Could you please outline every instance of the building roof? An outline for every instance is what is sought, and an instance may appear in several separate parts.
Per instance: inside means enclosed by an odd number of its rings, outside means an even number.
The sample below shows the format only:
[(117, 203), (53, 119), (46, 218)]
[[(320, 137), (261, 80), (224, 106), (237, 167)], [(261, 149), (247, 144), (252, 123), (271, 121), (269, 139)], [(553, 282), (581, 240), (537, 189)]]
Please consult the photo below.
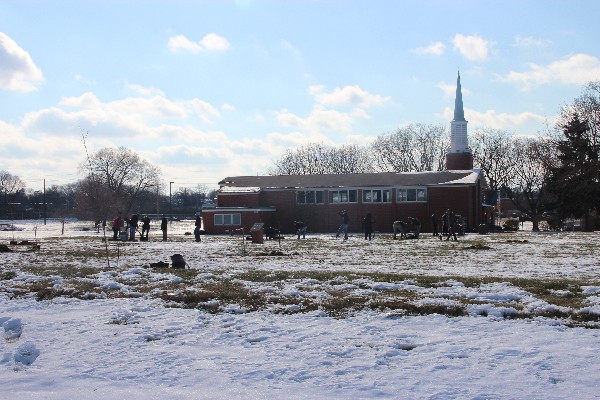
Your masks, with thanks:
[(403, 186), (424, 186), (460, 184), (464, 185), (475, 184), (480, 178), (480, 170), (452, 170), (428, 172), (392, 173), (394, 172), (379, 173), (335, 174), (291, 175), (259, 176), (237, 176), (224, 178), (219, 184), (226, 191), (231, 191), (231, 188), (258, 188), (262, 189), (277, 188), (328, 188), (351, 187), (380, 187)]

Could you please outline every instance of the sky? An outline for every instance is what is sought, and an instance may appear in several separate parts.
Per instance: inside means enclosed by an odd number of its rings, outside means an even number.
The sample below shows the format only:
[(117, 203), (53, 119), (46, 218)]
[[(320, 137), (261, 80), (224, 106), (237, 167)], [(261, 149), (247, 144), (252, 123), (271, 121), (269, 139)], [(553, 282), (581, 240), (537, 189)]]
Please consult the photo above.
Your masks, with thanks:
[(80, 167), (87, 156), (105, 147), (127, 147), (161, 169), (165, 191), (198, 186), (214, 187), (227, 176), (265, 174), (286, 151), (309, 143), (366, 145), (377, 137), (411, 123), (448, 124), (452, 121), (457, 74), (460, 70), (468, 132), (484, 127), (507, 130), (510, 134), (537, 135), (552, 125), (561, 107), (580, 95), (586, 82), (600, 80), (600, 29), (597, 23), (600, 3), (585, 1), (410, 1), (269, 1), (265, 0), (211, 1), (156, 0), (152, 1), (63, 1), (0, 0), (0, 168), (20, 177), (33, 190), (75, 182), (85, 176)]

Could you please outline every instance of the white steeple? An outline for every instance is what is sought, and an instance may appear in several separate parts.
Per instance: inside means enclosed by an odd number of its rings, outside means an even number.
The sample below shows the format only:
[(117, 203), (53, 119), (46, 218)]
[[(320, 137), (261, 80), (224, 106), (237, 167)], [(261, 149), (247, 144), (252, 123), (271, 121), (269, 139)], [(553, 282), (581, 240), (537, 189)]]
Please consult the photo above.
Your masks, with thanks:
[(460, 80), (460, 72), (458, 72), (456, 93), (454, 114), (454, 118), (451, 124), (451, 141), (449, 153), (471, 153), (468, 143), (467, 127), (468, 121), (465, 121), (464, 114), (461, 85)]

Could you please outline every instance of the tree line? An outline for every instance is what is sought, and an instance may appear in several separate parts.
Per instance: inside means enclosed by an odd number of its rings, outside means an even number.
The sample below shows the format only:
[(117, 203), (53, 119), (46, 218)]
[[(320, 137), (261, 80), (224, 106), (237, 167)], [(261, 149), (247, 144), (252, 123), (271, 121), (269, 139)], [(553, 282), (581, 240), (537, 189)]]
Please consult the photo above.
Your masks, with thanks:
[[(536, 229), (541, 218), (554, 218), (557, 222), (569, 217), (583, 219), (586, 231), (597, 228), (600, 199), (600, 82), (589, 82), (574, 101), (561, 107), (558, 120), (553, 126), (535, 136), (519, 136), (505, 130), (486, 128), (475, 130), (469, 137), (475, 167), (482, 170), (486, 180), (485, 199), (488, 204), (495, 205), (499, 196), (510, 199), (522, 216), (532, 220)], [(52, 186), (43, 193), (27, 191), (24, 181), (7, 171), (0, 171), (0, 214), (5, 218), (76, 217), (99, 221), (111, 218), (117, 213), (195, 213), (203, 203), (214, 198), (215, 193), (203, 186), (179, 189), (175, 194), (168, 195), (159, 169), (130, 150), (122, 147), (102, 149), (90, 155), (81, 163), (79, 171), (85, 177), (76, 183)], [(448, 126), (415, 123), (380, 135), (368, 146), (350, 145), (331, 146), (320, 143), (310, 143), (295, 149), (288, 149), (266, 173), (273, 175), (327, 174), (380, 172), (439, 171), (444, 169), (450, 134)]]
[(123, 215), (138, 214), (187, 214), (191, 215), (200, 210), (205, 203), (211, 202), (216, 192), (201, 184), (191, 188), (180, 188), (174, 193), (167, 192), (166, 185), (162, 182), (160, 170), (131, 150), (122, 148), (104, 148), (88, 156), (86, 160), (80, 164), (79, 171), (85, 176), (79, 182), (63, 185), (53, 185), (43, 191), (27, 191), (25, 183), (17, 176), (7, 171), (0, 171), (0, 219), (53, 218), (66, 218), (71, 217), (99, 222), (112, 220), (120, 211)]

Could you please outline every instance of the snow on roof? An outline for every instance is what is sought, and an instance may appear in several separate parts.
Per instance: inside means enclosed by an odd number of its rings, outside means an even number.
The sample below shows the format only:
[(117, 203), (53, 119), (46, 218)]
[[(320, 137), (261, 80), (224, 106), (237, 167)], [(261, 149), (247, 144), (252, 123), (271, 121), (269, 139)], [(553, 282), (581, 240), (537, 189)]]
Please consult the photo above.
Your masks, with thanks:
[(237, 188), (236, 192), (243, 188), (279, 189), (284, 188), (323, 188), (346, 187), (377, 187), (404, 186), (422, 186), (448, 184), (475, 184), (479, 178), (480, 170), (447, 170), (443, 171), (410, 172), (400, 173), (387, 172), (381, 173), (335, 174), (291, 175), (267, 176), (240, 176), (224, 178), (219, 184), (223, 187)]
[(442, 183), (440, 183), (440, 185), (451, 184), (467, 184), (476, 182), (480, 175), (480, 169), (473, 169), (471, 173), (454, 180)]
[(218, 190), (222, 193), (257, 193), (261, 191), (260, 187), (243, 187), (227, 186), (223, 186)]

